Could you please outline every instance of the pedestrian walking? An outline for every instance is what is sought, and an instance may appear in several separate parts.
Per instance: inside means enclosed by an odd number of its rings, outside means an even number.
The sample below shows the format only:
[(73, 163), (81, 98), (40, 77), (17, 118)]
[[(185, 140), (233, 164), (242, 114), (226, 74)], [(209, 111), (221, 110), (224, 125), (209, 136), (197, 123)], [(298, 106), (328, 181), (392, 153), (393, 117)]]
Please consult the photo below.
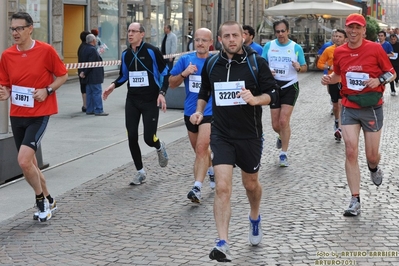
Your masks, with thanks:
[[(79, 74), (79, 76), (86, 85), (86, 100), (87, 106), (86, 113), (87, 115), (104, 116), (108, 116), (108, 113), (104, 112), (102, 98), (102, 84), (104, 80), (104, 67), (100, 66), (102, 67), (83, 68)], [(84, 47), (82, 52), (83, 56), (83, 62), (103, 62), (102, 58), (98, 52), (96, 46), (97, 40), (94, 34), (88, 34), (86, 37), (86, 42), (88, 45)]]
[[(172, 28), (171, 25), (165, 25), (164, 28), (164, 37), (161, 46), (161, 51), (163, 55), (168, 55), (175, 54), (177, 51), (177, 36), (172, 32)], [(170, 58), (165, 59), (165, 61), (170, 71), (173, 67), (174, 57), (170, 57)]]
[[(78, 56), (78, 63), (84, 62), (84, 57), (83, 52), (84, 48), (88, 45), (86, 42), (86, 36), (91, 33), (88, 31), (82, 31), (80, 35), (81, 43), (78, 48), (77, 54)], [(86, 113), (86, 85), (81, 77), (79, 77), (80, 89), (82, 97), (82, 100), (83, 104), (81, 110), (82, 112)], [(83, 70), (79, 69), (78, 69), (78, 75)]]
[(128, 38), (130, 45), (122, 54), (121, 59), (121, 65), (118, 78), (103, 92), (103, 99), (106, 100), (113, 90), (121, 86), (127, 81), (127, 94), (125, 108), (125, 122), (128, 134), (129, 147), (137, 172), (130, 185), (139, 185), (145, 182), (146, 178), (146, 173), (143, 165), (141, 152), (138, 141), (138, 129), (141, 116), (144, 127), (144, 140), (147, 145), (151, 147), (155, 147), (157, 151), (159, 164), (162, 167), (166, 167), (168, 163), (168, 155), (166, 151), (165, 143), (161, 142), (156, 134), (158, 125), (159, 111), (158, 105), (165, 113), (166, 109), (165, 95), (168, 88), (168, 81), (165, 77), (168, 73), (168, 69), (161, 53), (159, 49), (150, 44), (143, 41), (145, 34), (145, 29), (140, 23), (134, 22), (129, 25), (128, 30)]

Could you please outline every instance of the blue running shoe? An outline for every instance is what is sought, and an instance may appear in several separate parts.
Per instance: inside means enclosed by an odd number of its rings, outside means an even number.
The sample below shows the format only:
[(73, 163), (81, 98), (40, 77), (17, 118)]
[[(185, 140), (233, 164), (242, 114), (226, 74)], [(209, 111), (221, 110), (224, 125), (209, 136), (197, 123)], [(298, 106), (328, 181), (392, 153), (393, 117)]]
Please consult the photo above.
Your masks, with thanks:
[(216, 245), (211, 251), (209, 255), (209, 258), (212, 260), (216, 260), (219, 262), (231, 262), (232, 258), (230, 252), (229, 246), (225, 240), (219, 240)]

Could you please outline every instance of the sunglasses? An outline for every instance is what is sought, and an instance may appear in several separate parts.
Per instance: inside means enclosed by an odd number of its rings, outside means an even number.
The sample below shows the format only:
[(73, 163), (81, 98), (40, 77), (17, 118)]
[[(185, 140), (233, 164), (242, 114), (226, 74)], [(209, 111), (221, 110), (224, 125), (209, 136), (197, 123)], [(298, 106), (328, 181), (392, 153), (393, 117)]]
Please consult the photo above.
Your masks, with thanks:
[(275, 33), (279, 34), (280, 33), (284, 33), (288, 30), (275, 30)]

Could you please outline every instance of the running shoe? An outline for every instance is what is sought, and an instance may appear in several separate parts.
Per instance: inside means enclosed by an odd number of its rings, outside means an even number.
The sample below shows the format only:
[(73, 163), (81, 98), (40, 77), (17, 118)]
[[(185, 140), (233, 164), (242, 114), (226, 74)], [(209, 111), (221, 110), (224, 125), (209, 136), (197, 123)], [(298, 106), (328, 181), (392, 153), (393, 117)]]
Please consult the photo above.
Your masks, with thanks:
[(276, 147), (277, 149), (281, 149), (282, 147), (282, 142), (280, 138), (280, 136), (278, 136), (277, 139), (276, 143)]
[(199, 187), (195, 186), (194, 186), (187, 195), (187, 198), (191, 200), (194, 203), (200, 203), (201, 196), (201, 192)]
[(249, 215), (249, 233), (248, 235), (250, 244), (254, 246), (255, 246), (259, 245), (262, 239), (261, 217), (261, 216), (259, 215), (258, 219), (253, 221)]
[[(57, 210), (57, 206), (56, 201), (57, 200), (53, 199), (53, 203), (49, 203), (49, 207), (52, 214)], [(33, 216), (33, 220), (38, 220), (39, 215), (39, 211), (38, 211), (36, 212), (35, 212)]]
[(341, 129), (339, 128), (335, 131), (334, 136), (336, 141), (341, 141), (342, 137)]
[(352, 197), (348, 208), (349, 209), (345, 210), (343, 215), (349, 217), (354, 216), (358, 216), (356, 215), (360, 214), (361, 209), (361, 205), (357, 197)]
[(51, 211), (50, 210), (48, 200), (44, 197), (40, 199), (36, 199), (36, 207), (38, 208), (38, 212), (37, 219), (39, 222), (45, 222), (51, 219), (52, 215)]
[(159, 165), (162, 167), (166, 167), (168, 163), (168, 155), (166, 151), (165, 143), (164, 142), (160, 142), (161, 145), (159, 150), (157, 150)]
[(146, 178), (146, 174), (145, 173), (137, 172), (135, 176), (130, 184), (131, 185), (141, 185), (139, 184), (145, 183)]
[(287, 155), (283, 154), (282, 153), (279, 157), (280, 163), (279, 162), (280, 167), (288, 167), (289, 165)]
[(219, 262), (231, 262), (232, 259), (229, 246), (225, 240), (219, 240), (216, 245), (211, 251), (209, 255), (209, 258), (212, 260), (216, 260)]
[(376, 167), (378, 168), (376, 172), (371, 172), (370, 170), (370, 176), (372, 181), (377, 187), (381, 185), (383, 178), (383, 172), (380, 167)]
[(396, 96), (396, 91), (391, 91), (391, 96)]
[(210, 188), (213, 189), (215, 188), (215, 179), (214, 175), (209, 175), (210, 184)]
[(334, 131), (335, 132), (338, 128), (339, 130), (339, 125), (338, 121), (334, 121), (334, 127), (333, 125)]

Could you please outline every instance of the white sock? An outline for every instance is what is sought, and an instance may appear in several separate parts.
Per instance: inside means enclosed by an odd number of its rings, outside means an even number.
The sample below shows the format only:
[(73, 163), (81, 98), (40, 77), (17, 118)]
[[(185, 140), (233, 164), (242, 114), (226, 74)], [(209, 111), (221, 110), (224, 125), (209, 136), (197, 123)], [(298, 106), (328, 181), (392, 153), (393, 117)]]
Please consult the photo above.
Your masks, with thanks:
[(286, 155), (286, 157), (288, 153), (285, 151), (280, 151), (280, 155)]
[(139, 173), (145, 174), (145, 171), (143, 167), (142, 169), (138, 170)]
[(202, 186), (202, 182), (196, 181), (195, 180), (194, 186), (199, 188), (200, 190)]
[(213, 166), (210, 166), (208, 169), (208, 175), (214, 175), (214, 171)]

